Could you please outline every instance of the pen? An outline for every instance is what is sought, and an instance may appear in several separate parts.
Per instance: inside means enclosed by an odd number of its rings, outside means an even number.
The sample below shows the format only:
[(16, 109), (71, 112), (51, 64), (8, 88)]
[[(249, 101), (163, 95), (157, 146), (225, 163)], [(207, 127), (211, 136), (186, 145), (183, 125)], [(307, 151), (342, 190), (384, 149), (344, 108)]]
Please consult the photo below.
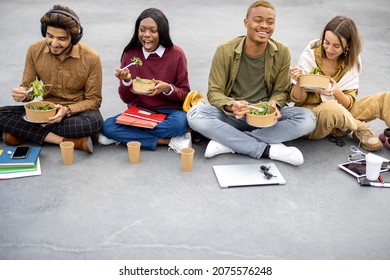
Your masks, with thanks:
[(379, 175), (378, 179), (383, 185), (384, 183), (384, 181), (382, 177), (380, 176)]

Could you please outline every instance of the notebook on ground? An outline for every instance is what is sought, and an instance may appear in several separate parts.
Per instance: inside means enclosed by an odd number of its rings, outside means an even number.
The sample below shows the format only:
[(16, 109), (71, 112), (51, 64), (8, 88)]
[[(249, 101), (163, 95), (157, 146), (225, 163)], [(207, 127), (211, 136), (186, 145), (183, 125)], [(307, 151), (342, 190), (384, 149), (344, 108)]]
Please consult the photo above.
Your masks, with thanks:
[[(263, 163), (261, 164), (249, 164), (227, 165), (217, 165), (213, 166), (213, 169), (219, 184), (221, 188), (237, 187), (260, 186), (276, 185), (287, 184), (284, 178), (274, 163)], [(269, 167), (268, 172), (275, 176), (269, 179), (265, 176), (263, 171), (261, 170), (261, 166)]]
[(2, 150), (0, 150), (0, 168), (5, 167), (17, 167), (28, 166), (33, 167), (36, 163), (38, 157), (41, 151), (42, 147), (40, 146), (31, 146), (31, 148), (26, 158), (18, 159), (11, 158), (16, 148), (17, 147), (7, 146)]
[(1, 170), (0, 173), (0, 180), (10, 179), (17, 178), (34, 176), (38, 176), (41, 175), (41, 169), (39, 157), (38, 158), (34, 167), (30, 168), (28, 167), (23, 170), (20, 168), (14, 168), (14, 172), (9, 172), (3, 173), (4, 170)]

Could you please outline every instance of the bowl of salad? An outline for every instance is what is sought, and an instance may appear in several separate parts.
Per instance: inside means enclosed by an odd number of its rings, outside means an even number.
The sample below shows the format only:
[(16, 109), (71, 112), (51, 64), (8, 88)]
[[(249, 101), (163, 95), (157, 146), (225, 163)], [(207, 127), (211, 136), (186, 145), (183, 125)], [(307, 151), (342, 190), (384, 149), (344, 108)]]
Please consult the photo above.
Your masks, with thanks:
[(149, 79), (143, 79), (139, 77), (135, 77), (137, 78), (133, 80), (133, 88), (132, 86), (133, 92), (142, 94), (149, 93), (150, 93), (153, 88), (155, 87), (155, 83), (153, 80)]
[(256, 127), (268, 127), (273, 125), (277, 122), (275, 118), (276, 112), (275, 108), (269, 105), (268, 102), (259, 102), (261, 103), (251, 104), (249, 107), (249, 111), (246, 115), (246, 120), (249, 125)]
[(42, 123), (47, 122), (49, 118), (55, 115), (56, 111), (55, 104), (51, 102), (45, 101), (32, 101), (24, 105), (26, 114), (25, 117), (26, 120), (31, 122)]
[(43, 96), (51, 89), (52, 85), (48, 84), (44, 84), (37, 76), (34, 81), (30, 83), (30, 86), (28, 92), (32, 101), (24, 105), (26, 115), (25, 113), (24, 119), (30, 122), (43, 123), (48, 121), (48, 119), (56, 114), (55, 104), (51, 102), (43, 100)]
[(322, 75), (320, 73), (320, 69), (317, 67), (313, 67), (311, 71), (308, 74), (304, 74), (300, 75), (299, 79), (300, 83), (300, 87), (310, 91), (321, 91), (326, 89), (329, 87), (330, 79), (328, 76)]

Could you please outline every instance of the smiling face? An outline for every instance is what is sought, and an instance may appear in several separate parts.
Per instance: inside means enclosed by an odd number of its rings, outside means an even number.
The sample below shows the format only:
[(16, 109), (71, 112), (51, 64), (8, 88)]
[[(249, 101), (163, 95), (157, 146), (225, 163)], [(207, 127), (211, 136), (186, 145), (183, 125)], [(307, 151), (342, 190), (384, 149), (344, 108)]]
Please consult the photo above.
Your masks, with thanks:
[(70, 33), (66, 30), (61, 28), (57, 28), (50, 26), (47, 27), (46, 36), (46, 43), (49, 48), (51, 54), (55, 56), (59, 56), (65, 52), (67, 50), (68, 50), (71, 44), (71, 37)]
[(323, 47), (325, 51), (326, 55), (328, 59), (333, 60), (337, 59), (343, 52), (343, 51), (346, 47), (346, 41), (345, 39), (341, 37), (341, 43), (338, 37), (332, 32), (331, 31), (327, 31), (326, 30), (325, 35), (323, 42)]
[(159, 44), (159, 39), (158, 28), (156, 23), (151, 17), (143, 19), (140, 23), (140, 24), (138, 32), (138, 38), (145, 50), (149, 52), (153, 52), (154, 51), (158, 48)]
[(274, 31), (275, 25), (275, 10), (271, 8), (260, 6), (251, 9), (248, 14), (247, 18), (244, 20), (244, 24), (247, 29), (247, 39), (257, 44), (266, 44), (268, 40), (272, 35)]

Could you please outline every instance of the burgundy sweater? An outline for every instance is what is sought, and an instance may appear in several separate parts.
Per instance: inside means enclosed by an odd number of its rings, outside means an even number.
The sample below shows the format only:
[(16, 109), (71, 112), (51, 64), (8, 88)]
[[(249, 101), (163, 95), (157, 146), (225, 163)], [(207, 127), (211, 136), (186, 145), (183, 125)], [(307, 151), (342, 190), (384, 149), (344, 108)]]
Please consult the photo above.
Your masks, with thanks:
[(125, 86), (121, 80), (118, 91), (122, 100), (129, 105), (138, 105), (141, 107), (152, 109), (173, 108), (180, 109), (190, 89), (188, 77), (187, 62), (186, 56), (181, 48), (175, 45), (170, 48), (166, 48), (164, 53), (161, 58), (155, 54), (151, 54), (147, 59), (145, 59), (141, 48), (135, 48), (127, 50), (122, 59), (121, 63), (121, 67), (128, 65), (133, 57), (139, 57), (142, 61), (142, 66), (138, 66), (132, 65), (129, 69), (134, 80), (137, 76), (144, 79), (154, 79), (163, 81), (172, 85), (173, 89), (172, 93), (168, 96), (163, 93), (154, 96), (150, 96), (135, 94), (130, 91), (132, 84), (129, 86)]

